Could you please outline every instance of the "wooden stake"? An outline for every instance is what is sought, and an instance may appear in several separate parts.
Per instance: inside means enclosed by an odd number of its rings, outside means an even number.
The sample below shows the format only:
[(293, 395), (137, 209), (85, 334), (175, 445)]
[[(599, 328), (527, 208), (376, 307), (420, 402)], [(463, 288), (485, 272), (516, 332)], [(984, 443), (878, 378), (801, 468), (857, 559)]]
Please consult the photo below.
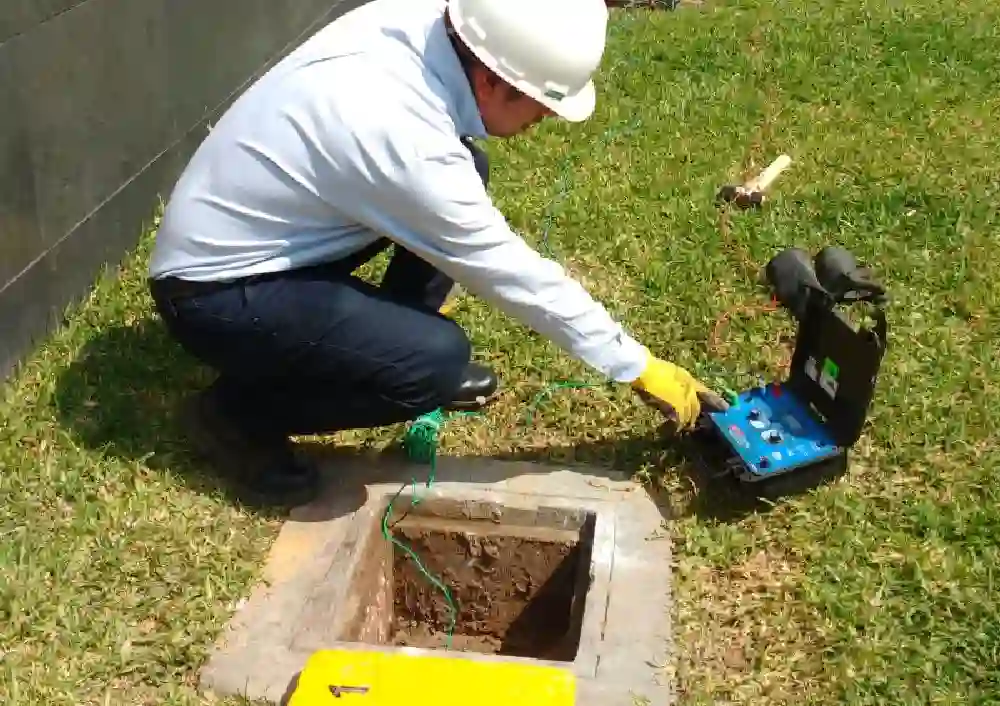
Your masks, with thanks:
[(745, 188), (749, 191), (763, 191), (791, 164), (791, 158), (787, 155), (781, 155), (764, 170), (758, 177), (747, 184)]

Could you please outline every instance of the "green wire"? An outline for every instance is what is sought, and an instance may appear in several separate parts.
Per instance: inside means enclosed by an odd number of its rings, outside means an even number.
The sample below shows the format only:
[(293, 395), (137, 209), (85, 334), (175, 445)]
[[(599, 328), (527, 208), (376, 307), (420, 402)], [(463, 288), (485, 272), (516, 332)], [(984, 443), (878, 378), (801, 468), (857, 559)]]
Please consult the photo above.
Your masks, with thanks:
[[(385, 539), (401, 549), (412, 559), (421, 573), (426, 577), (429, 582), (442, 591), (449, 606), (451, 618), (447, 636), (447, 646), (449, 650), (452, 646), (453, 636), (457, 620), (457, 606), (448, 588), (428, 571), (412, 548), (395, 538), (388, 527), (388, 519), (392, 512), (394, 500), (391, 500), (386, 509), (382, 522), (382, 531)], [(419, 499), (415, 497), (412, 506), (418, 505)], [(416, 482), (414, 478), (414, 492), (416, 492)]]
[[(403, 437), (403, 447), (408, 458), (415, 463), (426, 464), (431, 467), (425, 485), (429, 489), (436, 480), (436, 467), (440, 428), (447, 419), (459, 416), (478, 416), (478, 412), (454, 412), (446, 418), (442, 410), (438, 409), (420, 416), (410, 423)], [(429, 582), (443, 593), (448, 604), (451, 616), (447, 637), (447, 647), (451, 648), (458, 615), (458, 607), (448, 587), (428, 570), (413, 549), (393, 536), (389, 523), (395, 501), (408, 484), (404, 483), (397, 494), (388, 504), (382, 519), (382, 533), (384, 538), (405, 552), (414, 562), (417, 568)], [(527, 409), (526, 423), (530, 423), (532, 413), (544, 397), (551, 395), (554, 390), (564, 388), (589, 388), (602, 386), (600, 384), (571, 381), (551, 383), (537, 395)], [(418, 495), (417, 480), (411, 477), (412, 490), (411, 509), (423, 501)]]
[[(404, 448), (409, 458), (415, 462), (430, 464), (430, 469), (426, 485), (430, 489), (436, 478), (437, 435), (444, 418), (442, 410), (436, 410), (419, 417), (410, 424), (403, 439)], [(416, 553), (409, 546), (393, 537), (388, 524), (395, 500), (394, 497), (388, 504), (382, 519), (382, 532), (385, 539), (401, 549), (412, 559), (421, 573), (437, 588), (442, 591), (448, 604), (451, 616), (447, 637), (447, 647), (451, 649), (455, 627), (457, 622), (458, 608), (448, 588), (428, 571)], [(416, 507), (422, 500), (417, 493), (417, 481), (412, 478), (413, 492), (410, 508)], [(396, 497), (398, 497), (406, 486), (405, 482)]]
[(594, 388), (604, 386), (600, 383), (589, 383), (573, 381), (566, 381), (553, 383), (547, 386), (540, 392), (535, 397), (531, 404), (529, 404), (525, 414), (525, 423), (529, 425), (532, 421), (534, 413), (538, 405), (544, 397), (550, 396), (557, 389), (571, 389)]
[[(414, 462), (431, 466), (425, 487), (430, 488), (435, 481), (439, 431), (446, 418), (442, 410), (434, 410), (417, 418), (410, 423), (403, 437), (403, 447), (409, 459)], [(444, 583), (430, 573), (412, 549), (392, 536), (389, 525), (389, 521), (395, 497), (389, 503), (383, 516), (382, 531), (385, 539), (401, 549), (414, 561), (419, 571), (437, 588), (442, 591), (450, 608), (451, 622), (448, 632), (447, 645), (451, 648), (454, 630), (457, 622), (458, 609), (450, 591)], [(558, 184), (558, 194), (550, 202), (546, 211), (540, 247), (553, 259), (556, 255), (549, 242), (550, 229), (555, 217), (555, 206), (568, 192), (570, 184), (570, 159), (567, 155)], [(576, 389), (599, 387), (603, 384), (572, 381), (551, 383), (537, 395), (526, 411), (525, 421), (530, 425), (534, 411), (543, 398), (552, 394), (553, 390), (568, 388)], [(628, 134), (640, 127), (637, 119), (624, 126), (609, 128), (601, 138), (606, 143), (615, 137)], [(417, 482), (415, 477), (412, 481), (413, 495), (410, 508), (417, 506), (421, 501), (417, 494)], [(475, 412), (456, 412), (448, 416), (473, 416)], [(396, 496), (400, 495), (407, 486), (405, 482)]]
[[(403, 436), (403, 447), (409, 459), (414, 462), (431, 466), (425, 487), (430, 488), (435, 481), (439, 431), (446, 418), (441, 409), (422, 415), (411, 422)], [(448, 630), (447, 645), (451, 647), (458, 614), (458, 608), (447, 586), (429, 572), (412, 549), (392, 536), (388, 522), (395, 498), (388, 506), (383, 517), (382, 528), (383, 536), (411, 557), (422, 574), (445, 595), (451, 614), (451, 623)], [(546, 211), (540, 247), (551, 257), (555, 258), (556, 254), (551, 246), (549, 237), (555, 214), (555, 205), (568, 193), (570, 160), (567, 156), (558, 184), (558, 195), (550, 202)], [(530, 425), (534, 412), (541, 401), (558, 389), (599, 388), (603, 383), (590, 383), (575, 381), (564, 381), (547, 385), (528, 406), (525, 415), (525, 423)], [(638, 120), (628, 125), (607, 130), (604, 135), (602, 141), (621, 135), (626, 135), (638, 128)], [(411, 478), (413, 493), (410, 508), (416, 507), (422, 500), (417, 494), (417, 480)], [(473, 416), (476, 412), (455, 412), (448, 416)], [(727, 396), (732, 399), (736, 394), (726, 389)], [(396, 497), (407, 487), (405, 482)]]
[[(441, 410), (434, 410), (417, 418), (410, 423), (403, 437), (403, 447), (409, 459), (415, 463), (428, 464), (430, 468), (426, 486), (429, 490), (436, 478), (436, 463), (439, 430), (446, 419)], [(448, 588), (438, 579), (432, 576), (412, 549), (392, 536), (389, 525), (394, 500), (389, 503), (383, 516), (382, 527), (383, 536), (410, 556), (421, 573), (444, 594), (451, 613), (451, 622), (448, 633), (447, 644), (451, 647), (458, 614), (458, 608)], [(554, 206), (567, 194), (570, 183), (570, 159), (566, 158), (560, 178), (558, 194), (548, 205), (541, 242), (542, 249), (551, 257), (557, 257), (549, 242), (549, 232), (554, 219)], [(537, 395), (526, 411), (526, 423), (530, 424), (535, 409), (544, 397), (551, 395), (554, 390), (565, 388), (588, 388), (601, 386), (600, 384), (570, 381), (550, 384)], [(603, 137), (604, 142), (621, 134), (627, 134), (638, 127), (638, 122), (634, 121), (627, 126), (607, 129)], [(410, 507), (415, 507), (422, 501), (417, 495), (417, 480), (412, 478), (413, 496)], [(477, 413), (458, 412), (448, 416), (470, 416)], [(406, 488), (405, 482), (396, 497)]]

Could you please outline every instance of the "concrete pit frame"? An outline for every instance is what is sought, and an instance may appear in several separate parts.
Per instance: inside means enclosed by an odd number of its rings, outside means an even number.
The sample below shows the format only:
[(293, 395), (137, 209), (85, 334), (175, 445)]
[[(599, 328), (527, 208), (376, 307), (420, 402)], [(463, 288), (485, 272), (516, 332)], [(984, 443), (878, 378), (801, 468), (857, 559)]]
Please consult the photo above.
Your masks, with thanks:
[[(201, 674), (204, 690), (281, 703), (310, 654), (322, 649), (427, 651), (462, 659), (542, 662), (571, 670), (576, 677), (578, 706), (663, 706), (675, 702), (671, 675), (670, 602), (671, 549), (659, 508), (642, 487), (608, 471), (469, 459), (448, 459), (439, 464), (438, 481), (430, 489), (419, 483), (402, 488), (400, 483), (427, 470), (402, 463), (352, 474), (341, 465), (327, 496), (293, 514), (273, 547), (263, 582), (236, 612)], [(447, 587), (452, 600), (420, 570), (420, 566)], [(459, 612), (450, 638), (452, 607)], [(403, 547), (409, 547), (421, 561), (419, 566)], [(386, 540), (385, 528), (400, 544)], [(345, 489), (364, 488), (356, 496)]]

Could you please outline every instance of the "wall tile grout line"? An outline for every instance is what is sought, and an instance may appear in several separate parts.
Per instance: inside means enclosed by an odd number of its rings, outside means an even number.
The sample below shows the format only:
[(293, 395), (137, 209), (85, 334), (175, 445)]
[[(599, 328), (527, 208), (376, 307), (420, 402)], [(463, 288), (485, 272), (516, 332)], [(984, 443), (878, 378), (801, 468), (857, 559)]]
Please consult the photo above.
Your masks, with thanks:
[[(203, 126), (212, 115), (255, 80), (265, 73), (293, 47), (309, 34), (347, 0), (338, 0), (313, 21), (301, 32), (275, 52), (263, 65), (223, 98), (211, 109), (207, 111), (190, 127), (182, 133), (101, 201), (48, 247), (40, 253), (0, 288), (0, 296), (46, 257), (73, 235), (76, 231), (136, 180), (161, 158), (172, 150), (193, 132)], [(92, 0), (86, 0), (61, 14), (80, 6)]]
[(0, 40), (0, 51), (8, 43), (45, 25), (56, 19), (85, 5), (94, 0), (83, 0), (71, 6), (58, 11), (47, 17), (31, 24), (29, 27), (18, 31)]

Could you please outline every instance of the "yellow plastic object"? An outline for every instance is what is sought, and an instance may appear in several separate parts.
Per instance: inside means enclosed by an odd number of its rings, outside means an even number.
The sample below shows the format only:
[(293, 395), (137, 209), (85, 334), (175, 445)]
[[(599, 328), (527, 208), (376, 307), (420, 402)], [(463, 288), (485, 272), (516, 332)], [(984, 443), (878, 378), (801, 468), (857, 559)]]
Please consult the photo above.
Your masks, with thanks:
[(464, 294), (464, 288), (456, 283), (452, 287), (446, 297), (445, 301), (439, 309), (439, 313), (444, 316), (450, 316), (456, 309), (460, 300)]
[(508, 662), (488, 662), (440, 656), (374, 652), (329, 650), (313, 653), (302, 671), (286, 706), (572, 706), (575, 702), (575, 677), (568, 668)]

